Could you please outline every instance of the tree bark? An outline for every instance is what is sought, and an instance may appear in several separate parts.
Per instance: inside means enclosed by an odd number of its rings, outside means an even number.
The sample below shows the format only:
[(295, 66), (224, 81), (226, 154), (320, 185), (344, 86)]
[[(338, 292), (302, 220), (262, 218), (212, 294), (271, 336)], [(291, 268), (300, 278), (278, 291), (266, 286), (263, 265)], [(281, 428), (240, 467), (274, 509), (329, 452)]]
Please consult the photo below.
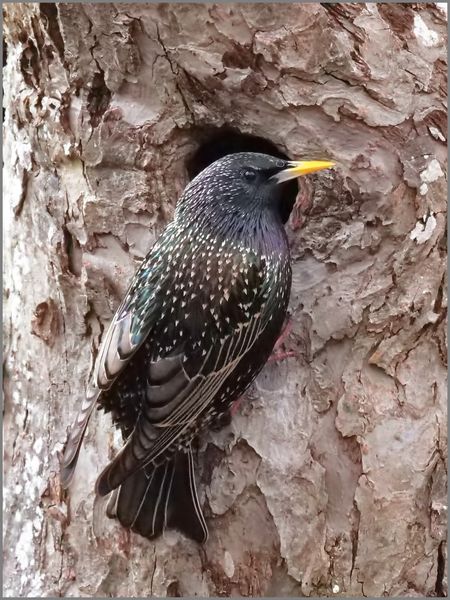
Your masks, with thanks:
[[(446, 202), (446, 15), (433, 4), (160, 4), (43, 4), (6, 4), (4, 217), (5, 221), (4, 596), (294, 595), (444, 595), (446, 591)], [(213, 131), (224, 126), (271, 141), (291, 158), (329, 156), (339, 162), (336, 171), (304, 180), (288, 226), (293, 258), (292, 329), (286, 346), (298, 355), (267, 366), (249, 399), (228, 429), (204, 437), (200, 451), (202, 499), (211, 534), (204, 548), (172, 531), (153, 543), (121, 529), (94, 499), (95, 478), (120, 445), (108, 415), (96, 414), (89, 427), (75, 478), (67, 494), (58, 487), (58, 456), (81, 401), (96, 349), (138, 263), (174, 213), (175, 202), (188, 180), (186, 162)]]

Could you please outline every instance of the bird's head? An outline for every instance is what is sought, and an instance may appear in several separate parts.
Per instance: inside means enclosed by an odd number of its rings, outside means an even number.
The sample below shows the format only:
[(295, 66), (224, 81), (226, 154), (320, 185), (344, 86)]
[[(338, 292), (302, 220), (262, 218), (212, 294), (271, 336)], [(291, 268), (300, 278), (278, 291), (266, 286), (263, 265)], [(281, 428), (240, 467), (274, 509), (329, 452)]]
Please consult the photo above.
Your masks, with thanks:
[(306, 174), (333, 167), (334, 163), (330, 161), (290, 161), (264, 154), (248, 152), (228, 154), (212, 163), (194, 178), (186, 188), (177, 209), (180, 213), (185, 208), (194, 209), (199, 217), (201, 211), (212, 212), (217, 215), (242, 216), (250, 217), (254, 214), (268, 211), (276, 212), (283, 193), (283, 183)]

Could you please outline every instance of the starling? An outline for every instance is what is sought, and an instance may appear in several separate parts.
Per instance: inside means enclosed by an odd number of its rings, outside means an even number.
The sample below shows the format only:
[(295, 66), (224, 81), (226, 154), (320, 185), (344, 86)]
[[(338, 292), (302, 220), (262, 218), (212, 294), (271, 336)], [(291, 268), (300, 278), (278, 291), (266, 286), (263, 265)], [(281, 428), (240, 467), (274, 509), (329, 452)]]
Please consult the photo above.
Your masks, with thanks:
[(207, 529), (196, 491), (192, 443), (200, 432), (213, 428), (229, 411), (234, 401), (246, 391), (269, 357), (284, 322), (290, 294), (291, 276), (289, 248), (279, 209), (285, 181), (332, 166), (330, 161), (288, 161), (257, 153), (234, 153), (213, 162), (188, 184), (178, 203), (174, 217), (141, 264), (102, 342), (88, 393), (68, 439), (61, 465), (61, 484), (67, 488), (73, 475), (86, 426), (95, 405), (111, 413), (113, 421), (121, 429), (125, 445), (99, 476), (95, 489), (100, 496), (111, 494), (107, 508), (107, 516), (117, 518), (123, 526), (151, 539), (160, 535), (166, 527), (176, 528), (200, 543), (207, 539)]

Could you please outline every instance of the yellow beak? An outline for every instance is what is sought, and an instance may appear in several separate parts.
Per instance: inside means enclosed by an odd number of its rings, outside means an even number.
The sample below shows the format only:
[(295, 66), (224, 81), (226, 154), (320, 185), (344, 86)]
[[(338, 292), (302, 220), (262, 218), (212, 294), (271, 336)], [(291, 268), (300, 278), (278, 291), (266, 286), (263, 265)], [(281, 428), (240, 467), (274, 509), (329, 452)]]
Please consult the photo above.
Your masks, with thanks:
[(274, 179), (279, 183), (301, 176), (319, 171), (319, 170), (328, 169), (334, 167), (336, 163), (330, 161), (311, 160), (313, 161), (289, 161), (289, 167), (283, 170), (274, 176)]

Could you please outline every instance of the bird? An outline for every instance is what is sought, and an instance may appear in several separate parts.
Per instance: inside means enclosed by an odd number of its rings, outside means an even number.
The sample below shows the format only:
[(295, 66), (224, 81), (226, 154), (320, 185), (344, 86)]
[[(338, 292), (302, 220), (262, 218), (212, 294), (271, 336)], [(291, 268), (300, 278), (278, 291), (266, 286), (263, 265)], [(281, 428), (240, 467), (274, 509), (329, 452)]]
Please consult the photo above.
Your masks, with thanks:
[(288, 241), (280, 214), (284, 183), (294, 178), (335, 166), (330, 160), (291, 161), (256, 152), (237, 152), (220, 158), (205, 168), (187, 185), (176, 206), (173, 220), (168, 224), (139, 267), (101, 342), (85, 398), (68, 438), (61, 461), (60, 480), (63, 488), (67, 488), (72, 480), (85, 431), (94, 406), (110, 413), (124, 440), (123, 447), (101, 473), (96, 481), (96, 495), (109, 497), (106, 512), (108, 517), (118, 519), (121, 525), (149, 539), (155, 539), (170, 527), (201, 544), (207, 540), (208, 530), (196, 488), (194, 450), (198, 435), (216, 426), (255, 379), (269, 357), (283, 326), (287, 312), (291, 285), (291, 265)]

